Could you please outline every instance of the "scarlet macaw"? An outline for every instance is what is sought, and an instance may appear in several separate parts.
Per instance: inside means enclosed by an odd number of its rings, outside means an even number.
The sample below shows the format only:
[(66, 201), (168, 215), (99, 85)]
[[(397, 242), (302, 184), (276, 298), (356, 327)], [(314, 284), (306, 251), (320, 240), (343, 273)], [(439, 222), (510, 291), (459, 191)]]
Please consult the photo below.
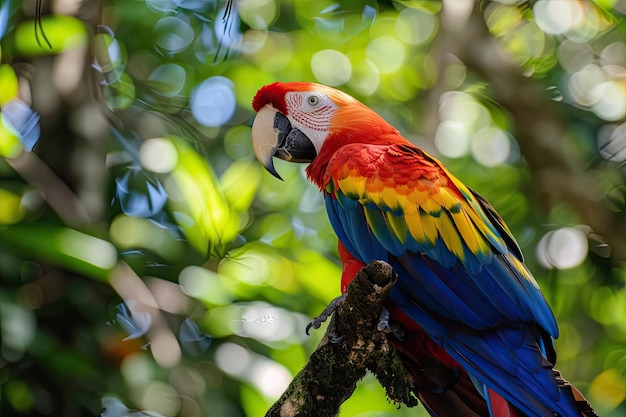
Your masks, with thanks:
[(306, 175), (324, 194), (328, 215), (339, 240), (339, 254), (344, 265), (342, 291), (360, 268), (372, 260), (383, 260), (391, 265), (398, 276), (387, 305), (392, 317), (407, 329), (406, 337), (395, 339), (394, 344), (420, 385), (422, 402), (432, 416), (465, 415), (564, 417), (581, 416), (586, 404), (553, 368), (556, 358), (552, 340), (558, 336), (557, 323), (535, 280), (524, 264), (521, 251), (505, 223), (488, 202), (453, 176), (440, 162), (401, 136), (399, 132), (372, 110), (345, 93), (326, 86), (302, 82), (272, 83), (261, 88), (251, 104), (258, 113), (252, 128), (252, 140), (256, 156), (269, 172), (280, 178), (273, 165), (273, 156), (292, 162), (309, 162)]

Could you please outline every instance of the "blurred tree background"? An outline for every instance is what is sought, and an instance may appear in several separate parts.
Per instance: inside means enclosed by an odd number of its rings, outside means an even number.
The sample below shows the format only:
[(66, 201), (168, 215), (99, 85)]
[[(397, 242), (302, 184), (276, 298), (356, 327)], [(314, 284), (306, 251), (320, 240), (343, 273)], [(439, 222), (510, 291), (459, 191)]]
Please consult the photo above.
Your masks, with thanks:
[[(275, 81), (310, 80), (343, 89), (376, 110), (412, 141), (443, 160), (452, 172), (491, 201), (513, 230), (560, 323), (558, 369), (586, 394), (601, 416), (626, 416), (626, 43), (626, 0), (428, 0), (387, 1), (359, 0), (0, 0), (0, 415), (139, 416), (138, 409), (165, 416), (262, 416), (313, 351), (323, 331), (305, 337), (304, 327), (340, 290), (336, 243), (318, 191), (305, 180), (302, 166), (277, 162), (284, 184), (262, 171), (250, 146), (251, 100), (259, 86)], [(373, 378), (366, 378), (342, 408), (343, 416), (426, 415), (422, 407), (396, 409)]]

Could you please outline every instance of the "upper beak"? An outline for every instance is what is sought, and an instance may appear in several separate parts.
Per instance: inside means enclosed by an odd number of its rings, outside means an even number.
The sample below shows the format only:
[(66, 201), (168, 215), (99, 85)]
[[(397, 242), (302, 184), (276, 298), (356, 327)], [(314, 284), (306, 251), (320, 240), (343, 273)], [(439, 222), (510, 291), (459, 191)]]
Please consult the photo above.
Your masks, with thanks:
[(274, 156), (287, 161), (294, 162), (311, 162), (317, 154), (314, 145), (306, 135), (298, 129), (292, 127), (287, 117), (270, 106), (266, 106), (259, 110), (252, 127), (252, 141), (255, 154), (257, 158), (270, 173), (278, 179), (282, 179), (275, 169), (273, 163)]

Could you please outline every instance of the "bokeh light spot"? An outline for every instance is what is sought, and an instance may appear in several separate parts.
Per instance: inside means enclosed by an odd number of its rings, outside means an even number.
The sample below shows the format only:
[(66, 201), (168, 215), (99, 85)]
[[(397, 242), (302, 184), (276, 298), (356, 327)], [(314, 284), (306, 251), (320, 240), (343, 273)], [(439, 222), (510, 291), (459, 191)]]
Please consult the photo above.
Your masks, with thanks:
[(626, 399), (626, 383), (621, 373), (616, 368), (610, 368), (605, 370), (596, 377), (593, 380), (589, 389), (591, 400), (595, 404), (601, 404), (602, 410), (607, 413), (616, 407)]
[(337, 86), (345, 83), (350, 79), (352, 72), (352, 67), (350, 62), (344, 54), (336, 50), (326, 49), (318, 52), (313, 55), (311, 61), (311, 66), (313, 74), (320, 83), (332, 86)]
[(547, 233), (540, 241), (537, 246), (537, 258), (544, 267), (549, 268), (567, 269), (575, 267), (581, 264), (586, 257), (588, 249), (588, 244), (586, 235), (578, 229), (571, 227), (563, 227), (563, 228)]
[(235, 280), (251, 285), (262, 285), (270, 276), (272, 263), (266, 254), (251, 247), (244, 247), (237, 255), (230, 258), (226, 258), (220, 263), (218, 272)]
[(397, 18), (395, 28), (397, 36), (403, 41), (413, 45), (423, 44), (432, 39), (436, 32), (438, 24), (437, 18), (433, 15), (424, 10), (411, 8), (406, 8), (399, 13)]
[(567, 37), (573, 41), (582, 43), (590, 41), (598, 34), (601, 24), (601, 18), (596, 9), (591, 2), (583, 2), (577, 1), (573, 8), (574, 21), (574, 25), (567, 33)]
[(613, 42), (607, 46), (603, 49), (600, 55), (603, 65), (617, 65), (623, 68), (626, 63), (626, 44), (623, 42)]
[(471, 148), (474, 159), (485, 166), (491, 167), (503, 164), (509, 157), (511, 149), (510, 139), (505, 132), (498, 128), (492, 127), (487, 127), (477, 132), (473, 138)]
[(623, 162), (626, 158), (626, 123), (622, 123), (620, 126), (610, 125), (603, 126), (599, 131), (597, 144), (600, 155), (605, 159), (614, 162)]
[(146, 5), (151, 9), (157, 12), (163, 13), (167, 13), (175, 11), (177, 5), (171, 0), (146, 0)]
[(143, 395), (142, 400), (143, 408), (160, 413), (165, 416), (174, 416), (178, 414), (181, 405), (180, 398), (172, 386), (166, 383), (159, 381), (152, 381), (148, 386)]
[(213, 271), (197, 266), (191, 266), (186, 267), (182, 270), (178, 277), (181, 290), (186, 294), (190, 296), (210, 303), (216, 305), (226, 305), (232, 302), (232, 296), (224, 286), (221, 281), (221, 277)]
[(243, 35), (241, 47), (241, 52), (245, 54), (254, 54), (258, 52), (263, 46), (267, 40), (269, 35), (267, 31), (263, 30), (247, 30)]
[(366, 48), (366, 55), (368, 59), (376, 65), (382, 74), (388, 74), (397, 71), (403, 64), (405, 57), (405, 49), (402, 43), (398, 40), (389, 36), (382, 36), (371, 41)]
[(544, 32), (551, 34), (564, 34), (581, 24), (584, 17), (583, 11), (578, 1), (574, 0), (540, 0), (533, 6), (533, 10), (537, 24)]
[(559, 62), (564, 69), (570, 73), (574, 73), (582, 69), (586, 65), (594, 60), (594, 53), (588, 44), (576, 42), (568, 40), (565, 40), (559, 44), (556, 51)]
[(154, 138), (143, 142), (140, 148), (139, 156), (143, 167), (151, 171), (159, 173), (167, 173), (172, 171), (176, 165), (178, 160), (178, 154), (175, 147), (169, 140), (162, 138)]
[(374, 93), (378, 87), (380, 82), (380, 74), (377, 67), (369, 60), (363, 60), (353, 65), (352, 75), (347, 84), (353, 89), (361, 94), (366, 96)]
[(603, 71), (596, 65), (590, 64), (573, 74), (570, 78), (568, 84), (568, 90), (573, 100), (580, 105), (587, 107), (591, 106), (600, 99), (601, 90), (597, 88), (600, 85), (606, 80)]
[(239, 125), (231, 128), (227, 131), (224, 137), (224, 148), (226, 153), (234, 160), (238, 160), (244, 158), (250, 158), (255, 156), (252, 147), (250, 146), (251, 134), (251, 129), (249, 126)]
[[(33, 340), (36, 333), (36, 324), (34, 315), (19, 304), (15, 304), (5, 301), (0, 306), (0, 326), (3, 338), (2, 344), (12, 349), (1, 349), (3, 359), (18, 360)], [(10, 350), (14, 350), (13, 355), (9, 354)], [(8, 353), (11, 358), (6, 357)]]
[(466, 93), (455, 91), (445, 93), (441, 96), (439, 110), (439, 116), (441, 120), (448, 120), (457, 122), (462, 124), (478, 126), (486, 126), (490, 121), (490, 117), (486, 109), (471, 96)]
[(457, 158), (466, 155), (469, 150), (469, 138), (465, 126), (457, 122), (448, 120), (442, 122), (438, 127), (435, 136), (435, 144), (439, 152), (443, 155), (452, 158)]
[(211, 5), (215, 3), (215, 0), (172, 0), (174, 4), (181, 8), (191, 10), (200, 10), (207, 7), (208, 4)]
[(289, 312), (283, 309), (275, 307), (263, 302), (255, 302), (247, 306), (243, 311), (239, 329), (234, 329), (237, 334), (257, 340), (267, 342), (279, 341), (287, 339), (295, 333), (294, 323)]
[(151, 365), (151, 361), (144, 353), (137, 353), (129, 356), (124, 359), (120, 366), (120, 371), (125, 381), (129, 386), (134, 387), (144, 386), (147, 383), (153, 378), (154, 378), (153, 369)]
[[(277, 32), (268, 32), (264, 39), (261, 34), (255, 35), (254, 48), (244, 51), (251, 54), (251, 59), (265, 72), (275, 72), (284, 68), (292, 61), (293, 53), (293, 47), (291, 39), (286, 34)], [(243, 39), (246, 40), (246, 35)]]
[(227, 122), (231, 117), (235, 111), (236, 103), (233, 83), (227, 78), (220, 76), (215, 76), (209, 78), (196, 87), (191, 95), (190, 104), (191, 110), (194, 116), (199, 123), (205, 126), (219, 126)]
[(626, 115), (626, 90), (621, 82), (614, 80), (610, 80), (596, 86), (593, 90), (594, 95), (600, 98), (592, 106), (593, 112), (599, 117), (608, 121), (615, 121), (623, 119)]
[(250, 28), (260, 30), (266, 29), (276, 19), (278, 10), (277, 3), (273, 0), (241, 0), (237, 2), (237, 6), (241, 20), (247, 24)]
[(291, 375), (283, 366), (275, 362), (267, 360), (268, 361), (258, 361), (254, 366), (251, 373), (251, 378), (257, 389), (265, 396), (271, 398), (278, 398), (287, 388), (291, 380)]
[(238, 344), (226, 342), (221, 344), (216, 350), (215, 355), (216, 365), (225, 372), (235, 376), (243, 376), (248, 370), (252, 361), (252, 357), (249, 351)]
[(176, 97), (182, 90), (186, 81), (186, 72), (182, 66), (171, 63), (166, 63), (155, 68), (148, 79), (153, 86), (153, 91), (158, 94), (167, 97)]
[(182, 51), (189, 46), (194, 39), (194, 32), (189, 23), (183, 20), (182, 18), (174, 16), (167, 16), (162, 18), (155, 24), (154, 29), (156, 36), (156, 45), (165, 50), (171, 53), (176, 53)]

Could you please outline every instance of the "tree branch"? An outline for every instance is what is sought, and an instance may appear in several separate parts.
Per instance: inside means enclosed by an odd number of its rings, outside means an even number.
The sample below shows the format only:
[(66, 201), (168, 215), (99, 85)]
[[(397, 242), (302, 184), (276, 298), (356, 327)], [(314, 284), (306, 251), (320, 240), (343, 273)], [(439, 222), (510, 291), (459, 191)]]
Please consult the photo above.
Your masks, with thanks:
[(374, 374), (385, 389), (390, 400), (411, 407), (418, 404), (414, 381), (404, 368), (394, 349), (390, 346), (384, 332), (377, 330), (378, 321), (382, 308), (381, 304), (385, 299), (395, 282), (392, 268), (383, 261), (373, 261), (359, 272), (349, 287), (345, 301), (333, 315), (324, 337), (303, 370), (297, 374), (283, 395), (267, 412), (266, 417), (301, 417), (308, 416), (325, 417), (336, 416), (342, 403), (352, 395), (358, 381), (365, 376), (367, 369)]

